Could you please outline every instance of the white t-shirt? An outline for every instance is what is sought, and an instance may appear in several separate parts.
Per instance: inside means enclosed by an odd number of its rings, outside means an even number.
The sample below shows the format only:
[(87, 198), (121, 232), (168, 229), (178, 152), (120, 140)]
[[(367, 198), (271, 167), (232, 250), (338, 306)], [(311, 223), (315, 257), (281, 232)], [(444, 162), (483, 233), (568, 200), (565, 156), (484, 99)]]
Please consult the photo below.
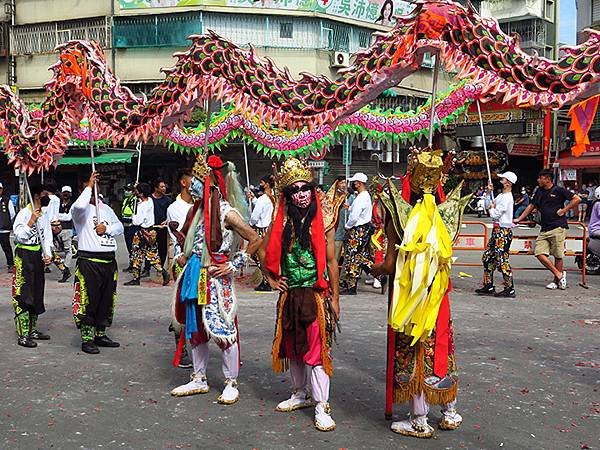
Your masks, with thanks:
[[(113, 252), (117, 250), (117, 245), (115, 237), (123, 233), (124, 227), (114, 212), (109, 206), (101, 202), (99, 204), (99, 209), (100, 221), (98, 222), (96, 215), (96, 206), (90, 203), (92, 192), (92, 188), (86, 187), (78, 198), (71, 207), (70, 211), (75, 229), (78, 236), (78, 250), (98, 253), (105, 252)], [(99, 236), (95, 230), (96, 223), (103, 223), (106, 227), (105, 235)]]
[(348, 219), (344, 228), (349, 229), (366, 224), (371, 222), (372, 218), (372, 204), (369, 192), (365, 190), (357, 195), (349, 208)]
[(249, 221), (250, 225), (257, 228), (267, 228), (271, 223), (273, 212), (274, 207), (272, 202), (270, 198), (267, 194), (263, 194), (257, 199)]
[[(33, 227), (29, 227), (28, 223), (32, 215), (31, 207), (27, 206), (19, 211), (14, 221), (13, 226), (14, 237), (17, 244), (30, 245), (42, 244), (43, 252), (47, 256), (52, 256), (53, 241), (52, 232), (47, 212), (42, 211), (42, 214)], [(37, 228), (39, 226), (42, 239), (40, 244)]]
[(494, 222), (499, 224), (503, 228), (513, 228), (513, 215), (514, 199), (512, 193), (508, 192), (509, 193), (502, 193), (497, 196), (495, 200), (495, 208), (491, 208), (489, 211), (490, 216)]
[(146, 199), (148, 200), (138, 202), (135, 215), (133, 215), (132, 220), (133, 225), (138, 225), (145, 229), (154, 226), (155, 223), (154, 218), (154, 202), (150, 199)]
[[(189, 203), (182, 199), (180, 194), (176, 199), (167, 209), (167, 223), (174, 221), (178, 223), (177, 231), (181, 231), (182, 228), (185, 223), (189, 209), (193, 206), (193, 203)], [(175, 246), (177, 245), (177, 241), (175, 237), (172, 233), (170, 227), (168, 227), (170, 237), (172, 241)]]

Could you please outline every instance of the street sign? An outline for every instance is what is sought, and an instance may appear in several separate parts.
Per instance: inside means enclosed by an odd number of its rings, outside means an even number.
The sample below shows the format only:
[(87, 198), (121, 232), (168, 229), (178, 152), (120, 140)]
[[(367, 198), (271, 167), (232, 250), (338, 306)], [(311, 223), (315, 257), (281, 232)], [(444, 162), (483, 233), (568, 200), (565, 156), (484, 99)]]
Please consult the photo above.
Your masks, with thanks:
[(347, 165), (349, 165), (348, 166), (352, 164), (352, 152), (351, 137), (347, 135), (344, 139), (343, 146), (343, 155), (342, 164)]

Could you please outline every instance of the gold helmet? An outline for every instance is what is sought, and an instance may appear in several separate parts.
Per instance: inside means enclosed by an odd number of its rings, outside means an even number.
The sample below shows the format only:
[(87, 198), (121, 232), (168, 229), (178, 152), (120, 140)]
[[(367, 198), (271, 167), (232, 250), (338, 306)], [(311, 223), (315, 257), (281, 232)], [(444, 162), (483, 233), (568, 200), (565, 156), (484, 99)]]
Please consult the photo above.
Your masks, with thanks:
[(301, 181), (309, 183), (313, 182), (313, 175), (311, 169), (306, 164), (306, 163), (296, 158), (288, 158), (283, 164), (277, 172), (276, 170), (275, 177), (277, 190), (280, 191), (296, 182)]

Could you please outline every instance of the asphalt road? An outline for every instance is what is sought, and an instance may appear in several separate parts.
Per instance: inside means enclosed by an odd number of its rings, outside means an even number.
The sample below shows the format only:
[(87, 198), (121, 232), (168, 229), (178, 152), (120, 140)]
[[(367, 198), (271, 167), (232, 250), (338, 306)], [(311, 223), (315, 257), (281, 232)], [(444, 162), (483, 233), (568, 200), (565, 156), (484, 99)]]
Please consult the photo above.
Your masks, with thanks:
[[(384, 387), (386, 299), (363, 284), (357, 296), (342, 297), (342, 333), (334, 350), (335, 373), (332, 380), (331, 403), (338, 430), (322, 434), (312, 426), (312, 408), (287, 414), (273, 411), (277, 403), (289, 395), (289, 378), (272, 373), (270, 365), (270, 346), (273, 334), (276, 294), (258, 294), (242, 281), (238, 288), (243, 365), (239, 379), (241, 400), (231, 407), (215, 403), (223, 384), (218, 349), (212, 345), (208, 374), (211, 391), (206, 395), (183, 398), (170, 397), (169, 390), (187, 380), (190, 371), (172, 367), (173, 337), (167, 332), (172, 289), (146, 280), (140, 287), (122, 287), (128, 276), (121, 276), (115, 323), (108, 334), (123, 344), (117, 349), (102, 349), (101, 355), (86, 355), (80, 351), (80, 338), (70, 318), (71, 286), (58, 284), (56, 269), (47, 278), (46, 313), (40, 317), (39, 328), (53, 337), (32, 350), (16, 346), (8, 274), (0, 274), (0, 319), (4, 325), (0, 330), (1, 353), (0, 362), (0, 447), (5, 449), (138, 448), (148, 449), (197, 448), (250, 448), (489, 449), (497, 448), (558, 449), (600, 448), (600, 303), (598, 299), (599, 277), (588, 277), (589, 289), (580, 287), (575, 273), (570, 274), (568, 291), (550, 291), (543, 288), (550, 278), (544, 271), (516, 271), (517, 299), (480, 298), (472, 294), (482, 276), (480, 267), (455, 267), (451, 302), (455, 325), (457, 356), (460, 367), (459, 409), (465, 420), (461, 428), (451, 432), (439, 431), (433, 440), (415, 440), (392, 433), (384, 416)], [(476, 252), (457, 252), (458, 262), (476, 262), (481, 255)], [(534, 257), (514, 257), (515, 266), (537, 267)], [(406, 404), (395, 406), (395, 417), (405, 417)], [(439, 408), (433, 408), (429, 418), (434, 424), (439, 418)], [(460, 271), (474, 278), (458, 277)]]

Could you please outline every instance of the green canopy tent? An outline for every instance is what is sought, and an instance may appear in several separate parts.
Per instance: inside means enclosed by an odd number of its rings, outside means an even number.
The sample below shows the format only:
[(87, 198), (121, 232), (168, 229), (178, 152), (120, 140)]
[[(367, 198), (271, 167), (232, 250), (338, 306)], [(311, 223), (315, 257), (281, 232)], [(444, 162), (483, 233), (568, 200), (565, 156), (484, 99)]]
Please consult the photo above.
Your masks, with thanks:
[[(108, 152), (106, 153), (100, 153), (96, 155), (94, 159), (96, 164), (128, 163), (131, 163), (132, 159), (136, 152)], [(91, 160), (90, 156), (83, 156), (65, 155), (58, 161), (58, 165), (91, 165)]]

